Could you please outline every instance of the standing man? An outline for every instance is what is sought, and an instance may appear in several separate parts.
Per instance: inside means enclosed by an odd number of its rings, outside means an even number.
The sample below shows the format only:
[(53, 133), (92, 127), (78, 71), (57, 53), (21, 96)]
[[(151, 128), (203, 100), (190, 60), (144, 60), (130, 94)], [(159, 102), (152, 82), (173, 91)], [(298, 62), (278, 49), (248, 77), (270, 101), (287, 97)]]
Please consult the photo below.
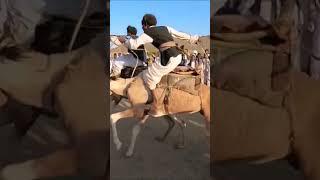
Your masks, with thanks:
[[(116, 59), (115, 59), (113, 63), (112, 72), (111, 76), (116, 78), (116, 77), (120, 76), (121, 72), (121, 71), (125, 66), (134, 68), (136, 65), (137, 64), (137, 66), (141, 66), (145, 65), (146, 59), (146, 52), (143, 44), (138, 47), (134, 50), (129, 48), (128, 50), (129, 54), (120, 56)], [(137, 39), (138, 37), (136, 36), (137, 32), (137, 30), (136, 28), (132, 26), (128, 26), (127, 29), (127, 35), (130, 36), (131, 39)], [(118, 39), (117, 37), (111, 37), (111, 40), (118, 46), (122, 44)], [(138, 60), (138, 65), (137, 62)]]
[(173, 38), (176, 38), (185, 40), (189, 40), (190, 43), (195, 43), (199, 40), (199, 36), (192, 36), (185, 33), (179, 32), (172, 28), (167, 26), (157, 26), (157, 20), (155, 16), (151, 14), (145, 14), (143, 17), (141, 22), (144, 33), (136, 39), (131, 39), (126, 41), (124, 38), (118, 38), (120, 42), (125, 42), (126, 46), (132, 49), (136, 49), (140, 46), (147, 43), (152, 43), (155, 47), (159, 49), (160, 53), (160, 61), (156, 61), (149, 66), (148, 65), (148, 69), (142, 72), (142, 77), (145, 83), (152, 91), (154, 101), (153, 102), (153, 106), (150, 112), (151, 115), (156, 116), (156, 107), (157, 101), (154, 90), (156, 86), (161, 80), (162, 77), (167, 74), (174, 70), (181, 62), (182, 58), (182, 54), (177, 48)]

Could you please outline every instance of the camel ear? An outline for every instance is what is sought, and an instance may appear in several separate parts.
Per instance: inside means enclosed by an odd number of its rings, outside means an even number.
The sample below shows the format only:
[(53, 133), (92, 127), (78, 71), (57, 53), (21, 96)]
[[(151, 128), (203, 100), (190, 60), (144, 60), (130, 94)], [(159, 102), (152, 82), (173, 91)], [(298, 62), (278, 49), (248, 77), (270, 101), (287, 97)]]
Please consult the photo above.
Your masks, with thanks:
[(8, 98), (6, 94), (4, 94), (0, 89), (0, 107), (4, 106), (6, 104), (8, 100)]

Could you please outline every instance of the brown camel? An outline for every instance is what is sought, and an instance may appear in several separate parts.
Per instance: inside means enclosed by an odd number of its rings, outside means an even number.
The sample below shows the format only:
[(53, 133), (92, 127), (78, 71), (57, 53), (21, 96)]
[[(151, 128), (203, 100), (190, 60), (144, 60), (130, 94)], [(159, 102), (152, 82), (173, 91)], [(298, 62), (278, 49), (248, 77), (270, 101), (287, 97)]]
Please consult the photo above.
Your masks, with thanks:
[[(137, 135), (139, 134), (141, 128), (145, 123), (149, 116), (146, 112), (151, 107), (147, 103), (150, 98), (150, 91), (146, 87), (140, 75), (136, 77), (129, 79), (120, 79), (110, 81), (110, 91), (116, 94), (121, 95), (126, 95), (128, 99), (132, 105), (132, 107), (124, 111), (112, 114), (110, 119), (111, 123), (112, 130), (114, 143), (115, 143), (117, 150), (120, 150), (122, 144), (118, 137), (117, 132), (116, 125), (117, 121), (123, 118), (135, 117), (139, 120), (133, 128), (131, 142), (128, 150), (125, 155), (129, 157), (133, 155), (134, 147)], [(194, 113), (199, 112), (205, 117), (207, 134), (209, 137), (210, 127), (210, 90), (208, 86), (201, 84), (199, 88), (199, 96), (192, 95), (184, 91), (172, 88), (171, 92), (168, 98), (168, 104), (160, 103), (158, 105), (159, 112), (157, 117), (168, 115), (171, 115), (179, 113)], [(162, 88), (157, 88), (156, 92), (159, 102), (164, 102), (164, 98), (163, 93), (167, 90)], [(165, 138), (168, 132), (167, 132), (164, 137)]]
[(265, 106), (248, 98), (240, 96), (234, 93), (217, 89), (213, 89), (212, 95), (213, 103), (213, 117), (214, 119), (211, 140), (211, 159), (213, 163), (217, 163), (238, 160), (244, 160), (255, 163), (261, 163), (288, 157), (288, 155), (294, 155), (307, 180), (320, 180), (320, 157), (318, 152), (320, 151), (319, 141), (320, 135), (319, 131), (320, 123), (319, 118), (320, 116), (317, 105), (320, 101), (319, 93), (320, 89), (319, 81), (309, 78), (306, 74), (299, 72), (292, 72), (292, 87), (289, 94), (286, 98), (287, 108), (278, 108)]
[[(184, 129), (186, 128), (187, 124), (183, 119), (180, 119), (176, 116), (171, 114), (169, 115), (164, 116), (165, 119), (168, 124), (168, 127), (166, 131), (163, 136), (159, 137), (156, 137), (155, 139), (160, 142), (164, 142), (176, 124), (176, 122), (177, 122), (181, 131), (181, 142), (180, 142), (174, 147), (179, 148), (184, 148), (185, 144), (185, 138)], [(122, 81), (127, 78), (123, 78), (125, 79), (117, 79), (119, 80), (124, 82), (117, 85), (120, 85), (120, 87), (116, 87), (115, 88), (116, 84), (112, 83), (116, 81), (113, 81), (110, 83), (114, 85), (112, 86), (111, 86), (115, 92), (110, 91), (110, 100), (112, 100), (116, 106), (117, 105), (118, 105), (123, 98), (128, 98), (125, 93), (122, 93), (122, 91), (117, 91), (117, 89), (121, 89), (125, 87), (122, 85), (126, 84), (127, 80), (126, 81)], [(130, 79), (129, 80), (129, 82), (132, 82)], [(114, 93), (117, 92), (118, 94)]]
[[(47, 108), (43, 102), (46, 92), (54, 93), (55, 103), (53, 109), (63, 118), (66, 125), (72, 142), (69, 146), (43, 157), (26, 161), (21, 163), (7, 165), (1, 171), (1, 178), (6, 180), (23, 179), (28, 180), (56, 176), (62, 176), (78, 174), (97, 177), (102, 177), (106, 178), (107, 163), (109, 155), (109, 142), (108, 134), (109, 130), (108, 123), (105, 118), (106, 104), (105, 82), (104, 63), (105, 58), (104, 41), (104, 37), (98, 37), (92, 41), (89, 45), (83, 47), (70, 53), (62, 53), (58, 55), (52, 55), (46, 58), (49, 62), (46, 68), (34, 68), (38, 66), (23, 66), (23, 63), (29, 64), (27, 60), (10, 66), (11, 70), (17, 70), (22, 69), (20, 76), (27, 82), (32, 82), (33, 86), (25, 86), (22, 81), (2, 78), (0, 88), (9, 96), (20, 102), (40, 108)], [(43, 67), (40, 58), (38, 67)], [(7, 99), (1, 94), (3, 101)], [(7, 65), (0, 65), (1, 68)], [(59, 65), (59, 68), (55, 67)]]

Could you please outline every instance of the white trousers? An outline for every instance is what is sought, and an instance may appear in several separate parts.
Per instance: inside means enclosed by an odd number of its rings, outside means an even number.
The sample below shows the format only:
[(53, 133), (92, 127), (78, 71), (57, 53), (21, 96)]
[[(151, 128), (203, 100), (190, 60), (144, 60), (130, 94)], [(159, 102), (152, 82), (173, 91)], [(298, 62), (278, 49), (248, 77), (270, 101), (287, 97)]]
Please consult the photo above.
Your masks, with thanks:
[[(112, 62), (112, 67), (113, 73), (114, 75), (118, 75), (122, 72), (121, 71), (125, 66), (134, 68), (136, 65), (137, 61), (137, 60), (132, 54), (128, 54), (119, 57)], [(137, 66), (141, 66), (145, 64), (140, 60), (138, 60), (138, 64)]]
[(147, 69), (142, 72), (142, 76), (147, 86), (152, 90), (154, 90), (155, 89), (157, 84), (161, 81), (161, 79), (164, 75), (168, 74), (172, 71), (180, 64), (182, 59), (182, 55), (180, 54), (179, 56), (173, 57), (170, 58), (167, 65), (166, 66), (162, 66), (159, 58), (155, 62), (148, 66), (148, 69)]

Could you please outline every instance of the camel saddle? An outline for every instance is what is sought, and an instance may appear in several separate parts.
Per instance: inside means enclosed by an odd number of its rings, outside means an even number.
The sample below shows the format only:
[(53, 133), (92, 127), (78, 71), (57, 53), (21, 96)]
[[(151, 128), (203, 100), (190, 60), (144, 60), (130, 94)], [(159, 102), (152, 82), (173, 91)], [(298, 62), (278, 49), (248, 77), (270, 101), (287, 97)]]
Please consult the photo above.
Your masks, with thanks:
[(198, 95), (198, 89), (201, 82), (201, 79), (200, 74), (196, 72), (196, 71), (189, 67), (183, 66), (178, 66), (178, 67), (168, 74), (162, 77), (161, 81), (157, 84), (157, 88), (174, 88), (179, 90), (184, 91), (193, 95)]

